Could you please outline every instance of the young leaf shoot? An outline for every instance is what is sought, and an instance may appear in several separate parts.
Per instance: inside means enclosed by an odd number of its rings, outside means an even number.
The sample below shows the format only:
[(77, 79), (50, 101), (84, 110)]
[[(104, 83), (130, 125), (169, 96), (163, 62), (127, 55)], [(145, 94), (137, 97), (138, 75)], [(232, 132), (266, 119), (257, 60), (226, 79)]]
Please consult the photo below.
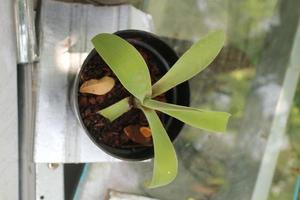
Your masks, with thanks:
[(228, 121), (230, 114), (225, 112), (209, 111), (193, 108), (175, 105), (149, 99), (150, 100), (145, 100), (144, 105), (146, 107), (160, 111), (177, 119), (191, 126), (209, 131), (216, 132), (224, 132), (226, 129)]
[(178, 165), (176, 153), (171, 141), (162, 124), (158, 116), (154, 110), (141, 107), (147, 119), (149, 124), (152, 131), (152, 135), (154, 147), (154, 164), (152, 180), (150, 182), (146, 182), (146, 186), (150, 188), (154, 188), (169, 184), (171, 182), (176, 178)]
[(225, 36), (223, 31), (216, 31), (209, 34), (202, 39), (197, 42), (185, 53), (183, 55), (163, 77), (157, 82), (152, 86), (152, 97), (155, 97), (165, 92), (179, 84), (190, 79), (191, 78), (196, 75), (208, 66), (215, 58), (218, 54), (222, 48), (224, 44)]
[(126, 112), (128, 112), (131, 108), (130, 104), (129, 103), (129, 98), (127, 97), (108, 107), (97, 112), (100, 114), (111, 121), (111, 122), (118, 118), (119, 117)]
[(96, 36), (91, 40), (96, 50), (103, 59), (109, 66), (116, 75), (124, 87), (134, 96), (142, 102), (146, 96), (151, 96), (152, 91), (151, 88), (151, 80), (149, 71), (146, 63), (143, 58), (135, 48), (129, 43), (125, 40), (116, 35), (112, 34), (103, 33)]

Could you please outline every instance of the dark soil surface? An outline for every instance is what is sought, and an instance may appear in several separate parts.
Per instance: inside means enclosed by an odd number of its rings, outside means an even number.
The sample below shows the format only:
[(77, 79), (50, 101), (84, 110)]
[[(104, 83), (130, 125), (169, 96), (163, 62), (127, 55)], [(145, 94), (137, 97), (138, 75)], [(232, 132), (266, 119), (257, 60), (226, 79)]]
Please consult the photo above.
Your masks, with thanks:
[[(116, 76), (98, 54), (96, 56), (92, 57), (81, 71), (80, 74), (80, 79), (78, 91), (78, 102), (80, 113), (83, 122), (87, 129), (97, 142), (102, 143), (117, 148), (123, 148), (142, 147), (143, 145), (134, 142), (124, 133), (123, 129), (129, 125), (135, 125), (148, 126), (148, 123), (142, 111), (136, 108), (133, 108), (128, 112), (124, 114), (117, 119), (110, 123), (106, 118), (96, 112), (109, 106), (122, 99), (131, 95), (120, 83)], [(79, 89), (83, 82), (92, 79), (100, 79), (105, 76), (109, 76), (115, 79), (115, 85), (111, 91), (104, 95), (83, 94), (79, 92)], [(148, 66), (151, 76), (152, 84), (161, 78), (163, 74), (159, 68), (155, 56), (150, 52), (139, 47), (136, 47), (144, 58)], [(164, 94), (157, 97), (156, 99), (165, 102), (166, 98)], [(162, 121), (164, 121), (164, 116), (162, 113), (158, 113)]]

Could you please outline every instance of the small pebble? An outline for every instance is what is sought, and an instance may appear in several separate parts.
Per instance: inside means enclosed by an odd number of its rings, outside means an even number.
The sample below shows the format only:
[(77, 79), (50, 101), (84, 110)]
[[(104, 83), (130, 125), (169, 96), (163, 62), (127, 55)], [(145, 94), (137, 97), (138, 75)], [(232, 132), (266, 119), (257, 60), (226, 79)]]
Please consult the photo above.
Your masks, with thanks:
[(84, 96), (80, 96), (79, 99), (79, 105), (82, 106), (87, 106), (88, 102), (87, 99), (88, 98)]
[(89, 116), (91, 113), (91, 109), (89, 108), (85, 110), (85, 116)]
[(90, 97), (89, 99), (89, 103), (93, 105), (96, 104), (96, 98), (94, 97)]
[(97, 97), (96, 95), (96, 100), (98, 103), (102, 103), (104, 100), (104, 96), (102, 95), (98, 95)]

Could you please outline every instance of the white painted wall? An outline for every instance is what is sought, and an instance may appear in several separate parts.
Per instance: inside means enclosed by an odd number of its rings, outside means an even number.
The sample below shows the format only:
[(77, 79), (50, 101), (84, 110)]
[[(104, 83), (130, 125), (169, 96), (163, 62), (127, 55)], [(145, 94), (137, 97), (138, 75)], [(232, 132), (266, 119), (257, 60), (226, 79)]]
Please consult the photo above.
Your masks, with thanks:
[(13, 3), (15, 1), (9, 0), (0, 0), (0, 42), (1, 46), (0, 47), (0, 172), (1, 176), (0, 181), (0, 199), (14, 200), (18, 200), (18, 126), (17, 103), (17, 89), (16, 68), (17, 70), (16, 61), (16, 51), (15, 30), (14, 26)]

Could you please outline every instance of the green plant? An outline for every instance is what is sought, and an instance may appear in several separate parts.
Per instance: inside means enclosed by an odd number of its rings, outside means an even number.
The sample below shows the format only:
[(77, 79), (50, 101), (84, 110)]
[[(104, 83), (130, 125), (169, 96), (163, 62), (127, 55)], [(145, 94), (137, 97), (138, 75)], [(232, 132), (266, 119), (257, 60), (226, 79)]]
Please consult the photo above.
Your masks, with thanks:
[[(224, 33), (221, 31), (217, 31), (210, 34), (194, 44), (174, 65), (161, 79), (152, 86), (148, 68), (143, 58), (133, 46), (125, 40), (113, 34), (109, 34), (105, 33), (95, 36), (92, 40), (94, 47), (118, 78), (123, 86), (134, 96), (135, 105), (143, 111), (149, 123), (152, 134), (154, 149), (154, 167), (152, 180), (147, 183), (148, 187), (153, 188), (166, 185), (173, 181), (177, 174), (177, 166), (178, 168), (176, 153), (172, 144), (155, 110), (160, 111), (196, 128), (201, 128), (210, 131), (222, 132), (225, 131), (230, 114), (223, 112), (208, 111), (199, 109), (169, 104), (154, 100), (153, 98), (167, 91), (177, 85), (191, 78), (203, 70), (212, 62), (223, 46), (224, 40)], [(129, 98), (126, 98), (98, 112), (100, 114), (112, 121), (120, 116), (131, 108), (129, 104)]]

